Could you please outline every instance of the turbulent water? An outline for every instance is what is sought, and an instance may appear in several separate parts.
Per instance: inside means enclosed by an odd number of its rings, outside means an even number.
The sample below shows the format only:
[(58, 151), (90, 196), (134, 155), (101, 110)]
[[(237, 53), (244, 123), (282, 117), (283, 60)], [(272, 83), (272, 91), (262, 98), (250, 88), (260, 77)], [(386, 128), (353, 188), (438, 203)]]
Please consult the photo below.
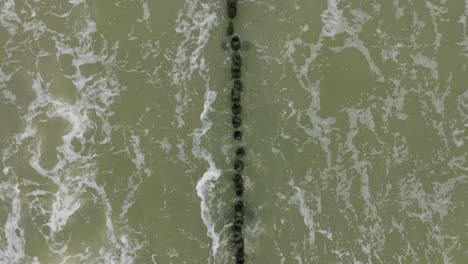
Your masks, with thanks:
[[(0, 263), (87, 263), (189, 263), (233, 263), (230, 230), (234, 192), (231, 184), (233, 148), (230, 105), (229, 52), (222, 49), (227, 24), (225, 0), (152, 1), (148, 0), (72, 0), (66, 1), (0, 0), (0, 248)], [(239, 13), (233, 26), (250, 48), (243, 49), (243, 115), (246, 156), (245, 182), (246, 220), (245, 233), (246, 263), (468, 263), (468, 13), (468, 0), (374, 1), (315, 0), (239, 0)]]

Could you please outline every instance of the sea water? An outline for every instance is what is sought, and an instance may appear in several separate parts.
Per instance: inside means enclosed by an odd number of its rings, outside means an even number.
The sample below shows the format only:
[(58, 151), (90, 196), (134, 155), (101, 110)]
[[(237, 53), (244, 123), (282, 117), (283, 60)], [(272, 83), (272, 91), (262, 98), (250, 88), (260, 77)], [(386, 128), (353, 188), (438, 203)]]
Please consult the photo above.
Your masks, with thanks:
[[(227, 40), (226, 1), (208, 0), (155, 1), (143, 0), (74, 0), (66, 1), (0, 0), (0, 263), (68, 264), (81, 263), (161, 264), (233, 263), (230, 241), (234, 191), (231, 183), (234, 143), (230, 121), (230, 53), (221, 47)], [(468, 263), (468, 191), (468, 0), (387, 1), (301, 0), (239, 0), (234, 28), (248, 48), (242, 48), (244, 90), (242, 95), (244, 144), (246, 148), (244, 177), (246, 210), (245, 228), (246, 263)]]

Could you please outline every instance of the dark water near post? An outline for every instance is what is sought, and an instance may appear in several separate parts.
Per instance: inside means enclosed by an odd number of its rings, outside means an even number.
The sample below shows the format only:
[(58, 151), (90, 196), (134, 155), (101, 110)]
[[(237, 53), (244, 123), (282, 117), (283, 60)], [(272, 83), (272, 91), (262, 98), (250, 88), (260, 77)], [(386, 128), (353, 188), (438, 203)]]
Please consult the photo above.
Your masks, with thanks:
[[(231, 263), (233, 254), (229, 243), (232, 208), (235, 196), (231, 181), (233, 149), (230, 103), (230, 53), (220, 48), (227, 39), (226, 1), (209, 0), (177, 1), (0, 0), (0, 147), (0, 263), (175, 263)], [(241, 0), (234, 25), (242, 40), (250, 42), (250, 49), (242, 49), (244, 90), (242, 94), (243, 140), (247, 148), (244, 173), (245, 179), (246, 220), (245, 225), (246, 263), (468, 263), (468, 221), (466, 215), (468, 179), (468, 0), (389, 1)]]

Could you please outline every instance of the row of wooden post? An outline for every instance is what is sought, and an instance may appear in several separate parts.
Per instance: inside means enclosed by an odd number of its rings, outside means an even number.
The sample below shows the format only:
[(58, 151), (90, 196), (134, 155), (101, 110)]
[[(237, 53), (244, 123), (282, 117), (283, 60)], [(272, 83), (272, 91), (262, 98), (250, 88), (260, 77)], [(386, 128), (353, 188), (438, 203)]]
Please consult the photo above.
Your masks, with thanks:
[[(241, 142), (243, 138), (243, 134), (241, 130), (242, 125), (241, 108), (241, 96), (244, 86), (241, 79), (242, 75), (242, 58), (240, 52), (241, 44), (239, 36), (235, 34), (234, 21), (237, 15), (237, 0), (227, 0), (227, 15), (229, 19), (229, 22), (226, 33), (230, 37), (231, 59), (231, 74), (232, 82), (231, 97), (232, 125), (234, 130), (233, 137), (236, 142)], [(235, 253), (235, 264), (243, 264), (245, 260), (244, 241), (244, 211), (245, 205), (243, 200), (244, 186), (244, 180), (241, 174), (244, 169), (244, 162), (245, 150), (243, 146), (238, 146), (235, 151), (233, 166), (234, 174), (232, 179), (236, 196), (236, 200), (234, 206), (234, 215), (232, 225), (232, 243)]]

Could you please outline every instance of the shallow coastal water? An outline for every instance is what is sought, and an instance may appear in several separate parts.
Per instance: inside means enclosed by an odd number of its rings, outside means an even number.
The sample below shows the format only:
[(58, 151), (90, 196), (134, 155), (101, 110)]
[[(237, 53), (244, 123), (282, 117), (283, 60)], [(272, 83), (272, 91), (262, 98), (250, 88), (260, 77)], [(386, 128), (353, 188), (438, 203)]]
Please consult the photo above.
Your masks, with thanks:
[[(1, 0), (0, 5), (0, 137), (0, 263), (190, 263), (232, 263), (233, 251), (229, 243), (234, 191), (231, 183), (234, 146), (230, 117), (230, 53), (222, 49), (227, 23), (225, 1), (206, 0), (178, 1), (87, 1), (83, 0), (59, 1)], [(246, 220), (245, 225), (246, 263), (468, 263), (468, 220), (466, 215), (468, 200), (468, 0), (383, 1), (303, 0), (240, 0), (234, 26), (242, 41), (248, 41), (249, 48), (242, 49), (244, 91), (242, 95), (244, 144), (246, 148), (245, 179)]]

